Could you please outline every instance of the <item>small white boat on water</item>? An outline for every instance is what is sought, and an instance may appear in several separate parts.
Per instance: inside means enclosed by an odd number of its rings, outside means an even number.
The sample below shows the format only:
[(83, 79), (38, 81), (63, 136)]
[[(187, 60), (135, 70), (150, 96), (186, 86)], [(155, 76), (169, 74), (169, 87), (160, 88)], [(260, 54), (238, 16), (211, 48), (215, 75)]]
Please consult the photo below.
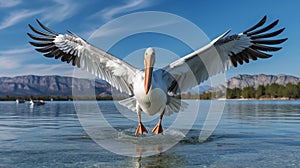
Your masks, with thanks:
[(30, 104), (33, 105), (39, 105), (37, 106), (41, 105), (44, 105), (45, 103), (45, 101), (43, 100), (30, 100)]
[(18, 104), (23, 103), (25, 103), (25, 100), (22, 100), (16, 99), (16, 103)]

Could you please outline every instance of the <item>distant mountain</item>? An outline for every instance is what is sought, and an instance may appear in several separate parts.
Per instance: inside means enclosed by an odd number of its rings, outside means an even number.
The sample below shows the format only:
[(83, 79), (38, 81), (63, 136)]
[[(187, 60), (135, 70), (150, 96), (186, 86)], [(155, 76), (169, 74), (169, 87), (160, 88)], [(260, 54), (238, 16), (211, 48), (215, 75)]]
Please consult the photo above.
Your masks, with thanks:
[(211, 89), (211, 86), (205, 85), (199, 85), (195, 87), (192, 87), (194, 88), (187, 90), (189, 91), (183, 92), (185, 93), (198, 94), (202, 94)]
[(107, 96), (111, 95), (111, 87), (107, 82), (100, 80), (95, 81), (87, 79), (81, 79), (69, 77), (55, 76), (43, 76), (27, 75), (29, 76), (5, 77), (0, 77), (0, 97), (9, 96), (72, 96), (72, 87), (78, 95), (86, 96), (90, 95), (94, 90), (95, 95), (99, 96), (100, 95)]
[[(27, 75), (29, 76), (5, 77), (0, 77), (0, 97), (11, 96), (72, 96), (72, 88), (76, 91), (77, 95), (85, 96), (89, 96), (94, 94), (94, 92), (96, 96), (109, 96), (113, 94), (119, 96), (126, 96), (126, 94), (122, 94), (111, 88), (111, 86), (106, 82), (102, 80), (97, 80), (95, 81), (87, 79), (82, 79), (69, 77), (57, 76), (43, 76)], [(259, 75), (239, 75), (228, 80), (225, 84), (218, 87), (219, 89), (223, 88), (244, 88), (250, 86), (256, 88), (260, 85), (265, 85), (275, 83), (282, 85), (286, 85), (287, 83), (291, 83), (295, 84), (300, 82), (300, 78), (292, 76), (286, 75), (269, 75), (261, 74)], [(194, 93), (198, 92), (200, 94), (206, 91), (211, 90), (211, 87), (205, 85), (203, 86), (199, 86), (188, 91), (189, 92)]]
[(289, 83), (296, 84), (299, 82), (300, 82), (300, 78), (294, 76), (286, 75), (267, 75), (263, 74), (255, 75), (251, 75), (243, 74), (245, 75), (240, 75), (233, 77), (227, 81), (224, 85), (219, 86), (218, 88), (228, 88), (232, 89), (234, 88), (238, 88), (242, 89), (246, 87), (252, 87), (256, 88), (260, 85), (262, 85), (266, 86), (266, 85), (275, 83), (281, 85), (285, 85)]

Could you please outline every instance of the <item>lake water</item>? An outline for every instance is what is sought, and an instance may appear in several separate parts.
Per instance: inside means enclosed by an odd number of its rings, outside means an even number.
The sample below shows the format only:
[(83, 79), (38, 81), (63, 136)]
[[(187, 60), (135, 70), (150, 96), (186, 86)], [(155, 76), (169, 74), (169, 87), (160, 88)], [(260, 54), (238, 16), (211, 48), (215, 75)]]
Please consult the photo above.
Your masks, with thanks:
[[(79, 118), (76, 112), (79, 108), (84, 111), (87, 118), (93, 118), (91, 111), (93, 111), (95, 102), (77, 102), (77, 107), (71, 102), (48, 102), (43, 106), (30, 107), (29, 104), (15, 104), (15, 102), (0, 102), (0, 167), (300, 167), (300, 101), (225, 101), (225, 108), (219, 123), (211, 136), (204, 141), (199, 142), (198, 138), (203, 128), (205, 115), (209, 108), (211, 101), (201, 101), (199, 113), (194, 119), (193, 127), (189, 131), (184, 128), (169, 128), (177, 118), (176, 114), (169, 117), (164, 117), (163, 126), (166, 130), (165, 135), (154, 136), (150, 134), (139, 137), (133, 136), (137, 123), (129, 117), (136, 117), (135, 113), (129, 112), (127, 117), (119, 113), (118, 109), (125, 110), (115, 105), (114, 101), (97, 101), (104, 119), (118, 132), (117, 138), (127, 143), (137, 145), (137, 141), (153, 137), (158, 140), (163, 139), (171, 135), (170, 141), (179, 137), (179, 143), (167, 150), (162, 146), (153, 146), (153, 150), (165, 152), (151, 156), (143, 156), (149, 149), (142, 149), (143, 144), (134, 150), (142, 157), (131, 157), (118, 155), (105, 149), (98, 144), (82, 126), (84, 121)], [(101, 140), (109, 144), (116, 137), (103, 127), (98, 130), (99, 135), (104, 135)], [(157, 116), (149, 117), (142, 115), (144, 124), (150, 132), (157, 121)], [(94, 121), (88, 123), (92, 125), (97, 122), (96, 117)], [(149, 146), (148, 142), (143, 146)], [(191, 103), (196, 101), (188, 101)]]

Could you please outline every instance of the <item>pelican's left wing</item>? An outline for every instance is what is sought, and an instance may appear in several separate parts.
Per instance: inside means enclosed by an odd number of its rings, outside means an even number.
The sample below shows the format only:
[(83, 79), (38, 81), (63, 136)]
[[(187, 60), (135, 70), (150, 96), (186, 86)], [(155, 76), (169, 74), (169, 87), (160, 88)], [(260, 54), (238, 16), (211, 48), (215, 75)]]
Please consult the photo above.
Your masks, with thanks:
[(128, 94), (133, 95), (133, 79), (136, 73), (140, 71), (129, 64), (114, 56), (89, 44), (78, 36), (71, 32), (68, 32), (71, 34), (59, 34), (53, 31), (46, 27), (37, 20), (38, 23), (46, 32), (38, 30), (29, 24), (29, 26), (33, 32), (34, 32), (38, 35), (27, 33), (29, 37), (37, 41), (29, 43), (34, 46), (37, 51), (44, 53), (44, 56), (53, 58), (58, 59), (60, 58), (62, 62), (72, 63), (73, 66), (76, 66), (89, 72), (100, 78), (105, 80), (111, 85), (120, 91)]
[(163, 79), (168, 87), (170, 93), (177, 94), (198, 85), (208, 79), (209, 77), (225, 71), (232, 66), (237, 67), (239, 63), (241, 66), (244, 62), (249, 63), (249, 59), (256, 60), (259, 58), (268, 58), (273, 56), (265, 52), (279, 51), (282, 47), (275, 47), (271, 45), (280, 44), (287, 40), (287, 38), (279, 39), (268, 39), (278, 35), (283, 32), (284, 28), (271, 32), (267, 32), (278, 24), (278, 20), (265, 27), (259, 29), (259, 27), (263, 26), (266, 21), (266, 15), (259, 23), (247, 30), (241, 33), (229, 36), (227, 34), (231, 31), (228, 31), (212, 41), (207, 45), (192, 53), (178, 60), (163, 68)]

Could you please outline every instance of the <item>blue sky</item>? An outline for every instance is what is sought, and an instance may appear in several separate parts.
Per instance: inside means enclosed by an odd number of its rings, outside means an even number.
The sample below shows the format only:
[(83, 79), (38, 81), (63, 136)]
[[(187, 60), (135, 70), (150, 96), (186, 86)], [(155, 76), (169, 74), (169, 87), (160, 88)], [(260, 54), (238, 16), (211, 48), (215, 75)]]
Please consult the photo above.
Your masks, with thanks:
[[(25, 33), (29, 32), (28, 23), (36, 26), (35, 19), (37, 18), (52, 29), (60, 33), (65, 33), (67, 29), (72, 31), (86, 39), (99, 27), (116, 18), (130, 13), (142, 11), (158, 11), (171, 13), (182, 17), (192, 22), (202, 29), (211, 40), (231, 28), (231, 33), (239, 33), (255, 24), (266, 14), (268, 17), (268, 23), (277, 19), (281, 19), (277, 28), (286, 27), (285, 31), (280, 37), (289, 37), (288, 41), (282, 44), (283, 49), (275, 53), (271, 59), (252, 62), (239, 67), (231, 69), (225, 73), (229, 78), (238, 74), (287, 74), (300, 77), (299, 65), (300, 61), (300, 55), (298, 50), (300, 46), (298, 39), (300, 39), (300, 13), (299, 9), (300, 5), (300, 1), (278, 1), (266, 0), (236, 1), (196, 0), (186, 1), (164, 0), (134, 0), (122, 1), (112, 0), (108, 1), (100, 0), (79, 1), (63, 0), (38, 0), (34, 1), (16, 0), (0, 0), (0, 76), (13, 76), (33, 74), (40, 75), (72, 75), (73, 67), (59, 61), (43, 57), (40, 53), (37, 53), (28, 43), (29, 39)], [(114, 55), (122, 55), (121, 58), (138, 49), (148, 47), (149, 43), (153, 41), (153, 46), (169, 49), (176, 54), (183, 56), (191, 51), (187, 49), (178, 50), (178, 47), (172, 46), (174, 39), (166, 37), (159, 37), (157, 34), (149, 35), (143, 37), (139, 35), (131, 37), (127, 41), (118, 43), (110, 52)], [(145, 43), (145, 37), (149, 37), (148, 43)], [(159, 38), (162, 40), (152, 40), (155, 38)]]

